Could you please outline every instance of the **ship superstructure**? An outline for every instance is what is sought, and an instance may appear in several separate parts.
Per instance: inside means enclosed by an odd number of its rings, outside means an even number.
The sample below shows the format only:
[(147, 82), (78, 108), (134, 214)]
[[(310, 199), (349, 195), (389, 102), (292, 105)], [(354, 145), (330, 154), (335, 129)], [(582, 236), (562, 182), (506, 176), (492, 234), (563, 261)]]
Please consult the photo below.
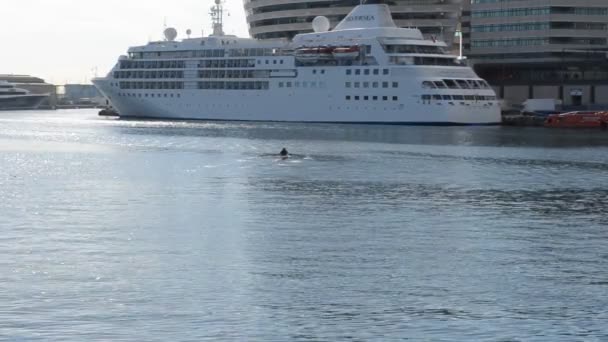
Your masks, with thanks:
[(221, 5), (219, 1), (215, 7), (214, 32), (211, 36), (175, 41), (175, 30), (166, 30), (166, 40), (128, 49), (128, 56), (122, 56), (107, 77), (95, 79), (94, 83), (123, 117), (143, 117), (189, 119), (318, 122), (394, 123), (411, 124), (495, 124), (500, 122), (500, 107), (495, 93), (488, 84), (456, 56), (450, 55), (444, 42), (424, 39), (418, 29), (398, 28), (393, 22), (387, 4), (359, 4), (333, 31), (328, 31), (329, 23), (325, 17), (317, 17), (313, 22), (314, 33), (296, 35), (293, 41), (272, 40), (264, 41), (225, 35), (221, 26)]
[(17, 88), (15, 84), (0, 79), (0, 110), (37, 109), (43, 101), (48, 98), (50, 94), (33, 94), (29, 91), (25, 89)]

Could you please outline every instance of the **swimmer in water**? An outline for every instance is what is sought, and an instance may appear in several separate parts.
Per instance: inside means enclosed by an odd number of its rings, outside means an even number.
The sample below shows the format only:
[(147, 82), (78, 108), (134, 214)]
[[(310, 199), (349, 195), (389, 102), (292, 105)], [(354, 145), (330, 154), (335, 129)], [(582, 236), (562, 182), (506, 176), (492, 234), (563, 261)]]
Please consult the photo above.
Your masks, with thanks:
[(286, 148), (283, 148), (280, 153), (280, 156), (283, 158), (287, 158), (289, 157), (289, 153)]

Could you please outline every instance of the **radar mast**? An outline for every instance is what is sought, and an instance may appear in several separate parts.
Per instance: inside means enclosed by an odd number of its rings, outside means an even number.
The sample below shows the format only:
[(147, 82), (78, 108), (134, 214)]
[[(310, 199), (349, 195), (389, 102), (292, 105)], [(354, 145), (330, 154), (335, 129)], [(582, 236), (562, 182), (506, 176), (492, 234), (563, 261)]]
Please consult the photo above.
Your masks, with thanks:
[(221, 0), (215, 0), (215, 6), (211, 7), (210, 11), (210, 15), (212, 20), (212, 25), (213, 31), (212, 36), (224, 36), (223, 25), (223, 16), (224, 12)]

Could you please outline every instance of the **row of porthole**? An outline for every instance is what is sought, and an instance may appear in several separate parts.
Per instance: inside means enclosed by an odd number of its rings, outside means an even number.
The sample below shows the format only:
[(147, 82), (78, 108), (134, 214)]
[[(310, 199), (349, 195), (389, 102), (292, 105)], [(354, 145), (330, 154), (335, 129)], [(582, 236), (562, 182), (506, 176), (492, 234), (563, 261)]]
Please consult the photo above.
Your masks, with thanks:
[(361, 100), (366, 101), (372, 100), (373, 101), (381, 101), (379, 100), (385, 101), (389, 101), (389, 99), (392, 99), (392, 101), (398, 101), (398, 96), (371, 96), (367, 95), (363, 96), (357, 95), (346, 95), (344, 99), (348, 101), (352, 100), (357, 101)]
[[(380, 86), (380, 82), (375, 81), (377, 82), (345, 82), (345, 87), (348, 88), (352, 88), (350, 87), (357, 88), (379, 88)], [(384, 88), (389, 88), (389, 84), (392, 85), (392, 88), (398, 88), (400, 83), (396, 82), (392, 82), (392, 84), (386, 81), (385, 81), (381, 83), (383, 89)]]
[(175, 98), (173, 97), (181, 98), (181, 94), (172, 94), (174, 93), (169, 94), (165, 93), (166, 94), (143, 93), (145, 94), (139, 93), (118, 93), (118, 96), (123, 97), (135, 97), (140, 98), (144, 97), (146, 98), (150, 97), (153, 98), (157, 97), (158, 98)]
[[(363, 69), (347, 69), (346, 71), (346, 75), (379, 75), (380, 73), (380, 69), (374, 69), (367, 68)], [(389, 75), (389, 69), (382, 69), (382, 75)]]

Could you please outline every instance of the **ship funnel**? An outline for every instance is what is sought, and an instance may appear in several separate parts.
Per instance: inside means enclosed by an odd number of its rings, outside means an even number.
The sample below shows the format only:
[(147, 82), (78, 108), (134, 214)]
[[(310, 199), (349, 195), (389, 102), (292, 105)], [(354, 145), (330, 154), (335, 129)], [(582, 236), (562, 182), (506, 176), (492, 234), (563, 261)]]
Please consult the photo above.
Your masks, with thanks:
[(394, 22), (388, 5), (379, 3), (382, 1), (370, 0), (364, 4), (358, 5), (337, 25), (333, 31), (354, 29), (388, 27), (392, 28), (397, 27)]

